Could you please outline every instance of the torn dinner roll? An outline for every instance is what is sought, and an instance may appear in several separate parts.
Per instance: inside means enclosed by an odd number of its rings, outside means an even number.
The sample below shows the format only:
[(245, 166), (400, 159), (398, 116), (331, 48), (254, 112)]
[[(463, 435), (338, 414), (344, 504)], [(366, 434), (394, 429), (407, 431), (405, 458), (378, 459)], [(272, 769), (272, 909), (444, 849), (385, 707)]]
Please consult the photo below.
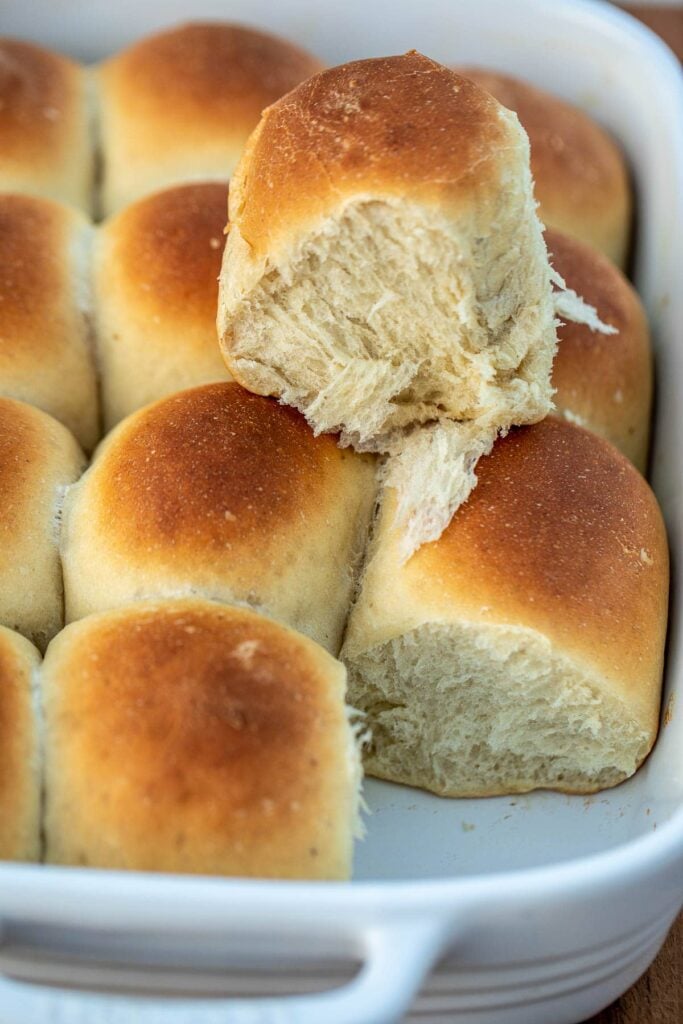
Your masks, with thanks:
[(665, 528), (654, 494), (628, 460), (604, 439), (565, 421), (550, 417), (538, 424), (510, 431), (479, 464), (477, 486), (438, 541), (423, 546), (405, 563), (395, 518), (396, 496), (389, 491), (340, 656), (349, 670), (350, 702), (366, 713), (372, 741), (365, 761), (368, 773), (450, 796), (485, 796), (546, 788), (589, 793), (620, 782), (635, 771), (651, 749), (657, 732), (667, 612), (668, 556)]
[(48, 648), (42, 675), (45, 722), (46, 858), (49, 863), (111, 868), (282, 878), (343, 879), (350, 874), (353, 836), (357, 828), (361, 771), (356, 739), (344, 701), (346, 680), (343, 666), (312, 641), (250, 611), (195, 599), (136, 604), (69, 625)]
[(420, 54), (352, 62), (314, 76), (265, 111), (231, 183), (230, 229), (220, 283), (219, 330), (226, 363), (237, 380), (256, 393), (273, 395), (303, 411), (316, 431), (342, 430), (355, 446), (383, 451), (396, 433), (429, 421), (489, 419), (502, 425), (545, 416), (550, 404), (550, 368), (556, 344), (549, 265), (533, 202), (527, 139), (516, 118), (478, 87)]
[(334, 653), (338, 652), (355, 578), (363, 552), (376, 491), (374, 458), (339, 448), (334, 436), (315, 437), (300, 413), (242, 389), (237, 383), (223, 382), (184, 391), (146, 407), (122, 422), (102, 444), (90, 469), (66, 497), (62, 543), (67, 621), (144, 598), (195, 594), (253, 607), (309, 635)]
[(94, 263), (94, 295), (104, 420), (107, 431), (129, 414), (151, 402), (185, 388), (229, 377), (220, 353), (216, 330), (218, 282), (227, 216), (227, 186), (214, 182), (197, 182), (162, 190), (135, 202), (108, 220), (98, 229)]
[[(543, 418), (551, 408), (550, 371), (556, 344), (552, 276), (532, 193), (528, 141), (516, 118), (480, 87), (415, 52), (403, 56), (352, 62), (314, 76), (265, 111), (231, 183), (230, 229), (221, 272), (218, 324), (225, 359), (234, 378), (255, 393), (272, 395), (302, 411), (316, 432), (341, 431), (343, 440), (360, 450), (389, 452), (409, 462), (425, 440), (412, 435), (426, 424), (447, 450), (451, 467), (470, 462), (470, 453), (488, 450), (499, 430)], [(441, 480), (430, 480), (428, 497), (411, 484), (412, 472), (400, 472), (408, 488), (400, 500), (412, 525), (414, 547), (438, 535), (475, 478), (471, 473), (445, 494)], [(592, 315), (574, 297), (571, 315)]]

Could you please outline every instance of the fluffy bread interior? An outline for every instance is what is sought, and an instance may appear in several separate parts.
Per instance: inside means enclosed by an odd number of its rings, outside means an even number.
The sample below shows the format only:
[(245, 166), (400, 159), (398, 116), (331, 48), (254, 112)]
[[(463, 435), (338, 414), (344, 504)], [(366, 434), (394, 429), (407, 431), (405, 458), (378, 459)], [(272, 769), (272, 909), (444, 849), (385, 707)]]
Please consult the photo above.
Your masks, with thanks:
[[(513, 204), (502, 231), (475, 238), (462, 226), (459, 236), (453, 221), (421, 204), (392, 200), (348, 201), (341, 212), (306, 237), (288, 261), (257, 268), (247, 295), (242, 280), (236, 287), (244, 295), (234, 316), (222, 315), (222, 333), (229, 332), (229, 363), (239, 380), (252, 390), (278, 396), (304, 413), (316, 432), (342, 431), (346, 442), (361, 450), (383, 451), (408, 427), (444, 419), (468, 421), (483, 417), (500, 426), (537, 420), (550, 410), (550, 368), (556, 345), (548, 266), (529, 191), (529, 204)], [(234, 227), (230, 232), (224, 270), (242, 262), (247, 244)]]
[(551, 788), (569, 792), (590, 792), (617, 784), (632, 774), (649, 751), (650, 738), (629, 712), (629, 707), (581, 667), (553, 650), (548, 640), (533, 630), (516, 627), (429, 623), (360, 652), (342, 652), (349, 672), (349, 700), (364, 713), (373, 738), (366, 752), (365, 767), (369, 774), (422, 787), (444, 796), (478, 796)]

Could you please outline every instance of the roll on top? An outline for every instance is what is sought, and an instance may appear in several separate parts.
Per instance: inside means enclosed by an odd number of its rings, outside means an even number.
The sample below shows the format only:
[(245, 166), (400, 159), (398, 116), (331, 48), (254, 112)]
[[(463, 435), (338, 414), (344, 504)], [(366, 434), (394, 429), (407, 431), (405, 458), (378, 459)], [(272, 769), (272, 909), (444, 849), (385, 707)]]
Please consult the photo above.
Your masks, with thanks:
[(33, 645), (21, 636), (0, 626), (0, 860), (37, 860), (40, 852), (40, 790), (38, 736), (33, 703), (33, 674), (40, 663), (40, 655)]
[(94, 447), (99, 435), (99, 415), (94, 361), (90, 342), (88, 316), (89, 301), (87, 280), (91, 229), (86, 219), (71, 208), (46, 199), (11, 193), (0, 195), (0, 395), (27, 401), (48, 412), (70, 429), (86, 449)]
[(148, 192), (186, 179), (209, 178), (227, 181), (245, 143), (264, 108), (320, 68), (320, 63), (305, 51), (268, 34), (227, 23), (190, 23), (147, 37), (102, 64), (98, 75), (102, 116), (102, 137), (105, 166), (102, 203), (107, 214)]
[(42, 647), (63, 625), (62, 579), (57, 550), (59, 516), (65, 488), (79, 477), (85, 460), (74, 438), (64, 427), (45, 413), (21, 402), (0, 398), (0, 552), (0, 623), (23, 634)]
[(541, 220), (547, 225), (576, 237), (598, 248), (620, 267), (627, 260), (632, 210), (632, 198), (626, 162), (616, 143), (595, 121), (578, 108), (524, 81), (497, 72), (465, 67), (461, 72), (489, 92), (506, 107), (516, 112), (522, 125), (528, 134), (531, 148), (531, 166)]
[(552, 264), (569, 286), (595, 307), (602, 321), (616, 328), (617, 333), (608, 336), (593, 331), (587, 326), (571, 322), (563, 323), (558, 330), (559, 347), (553, 366), (552, 384), (556, 389), (554, 400), (559, 413), (609, 439), (643, 472), (646, 466), (650, 425), (653, 379), (652, 358), (647, 320), (638, 295), (620, 271), (595, 249), (557, 231), (547, 230), (546, 240)]
[(105, 422), (107, 429), (140, 407), (173, 392), (229, 376), (218, 347), (216, 323), (218, 284), (227, 215), (227, 187), (219, 183), (205, 182), (182, 185), (153, 194), (133, 204), (104, 224), (98, 231), (95, 265), (95, 297)]
[[(234, 377), (255, 393), (275, 395), (303, 412), (316, 431), (337, 431), (357, 449), (402, 454), (408, 433), (424, 424), (467, 424), (465, 431), (448, 430), (442, 437), (449, 465), (471, 464), (492, 443), (498, 429), (542, 418), (550, 409), (550, 369), (556, 343), (549, 264), (533, 200), (527, 139), (516, 118), (479, 87), (414, 51), (403, 56), (352, 62), (315, 75), (265, 111), (230, 185), (230, 229), (221, 273), (218, 324), (225, 360)], [(457, 477), (464, 485), (445, 489), (434, 475), (415, 493), (412, 447), (395, 484), (409, 513), (414, 546), (438, 534), (475, 479), (463, 469)]]
[(251, 612), (194, 600), (138, 605), (72, 624), (50, 647), (43, 672), (46, 723), (47, 859), (55, 863), (172, 871), (298, 878), (344, 878), (349, 874), (360, 770), (354, 739), (344, 706), (345, 674), (342, 666), (311, 641)]
[(350, 599), (353, 573), (361, 556), (375, 491), (373, 459), (341, 450), (332, 436), (314, 437), (303, 418), (292, 410), (244, 391), (228, 381), (185, 391), (154, 404), (124, 421), (103, 444), (90, 471), (69, 495), (66, 505), (63, 544), (67, 616), (69, 620), (141, 597), (195, 593), (254, 606), (305, 632), (336, 652)]
[(0, 152), (0, 189), (44, 196), (70, 203), (87, 211), (91, 207), (94, 162), (90, 135), (85, 73), (81, 67), (67, 58), (38, 46), (12, 39), (0, 38), (0, 137), (2, 141)]

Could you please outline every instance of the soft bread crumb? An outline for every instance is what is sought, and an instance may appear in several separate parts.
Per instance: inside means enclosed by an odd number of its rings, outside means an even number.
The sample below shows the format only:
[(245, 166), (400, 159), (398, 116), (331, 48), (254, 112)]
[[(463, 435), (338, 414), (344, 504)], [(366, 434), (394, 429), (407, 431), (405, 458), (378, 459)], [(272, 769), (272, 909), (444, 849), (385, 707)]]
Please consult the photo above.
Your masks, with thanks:
[(619, 783), (632, 774), (648, 751), (648, 736), (633, 719), (626, 704), (607, 693), (597, 680), (554, 650), (545, 638), (529, 629), (464, 623), (445, 625), (431, 623), (358, 653), (347, 651), (344, 655), (349, 671), (350, 699), (366, 712), (373, 739), (365, 758), (368, 773), (424, 788), (446, 796), (474, 796), (551, 787), (572, 792), (589, 792)]
[(444, 421), (421, 428), (408, 435), (399, 447), (395, 456), (389, 458), (384, 468), (384, 487), (395, 489), (398, 497), (396, 523), (401, 535), (400, 550), (402, 561), (406, 561), (422, 544), (438, 539), (461, 504), (466, 501), (477, 482), (476, 466), (481, 456), (491, 451), (498, 432), (495, 426), (488, 428), (484, 425)]

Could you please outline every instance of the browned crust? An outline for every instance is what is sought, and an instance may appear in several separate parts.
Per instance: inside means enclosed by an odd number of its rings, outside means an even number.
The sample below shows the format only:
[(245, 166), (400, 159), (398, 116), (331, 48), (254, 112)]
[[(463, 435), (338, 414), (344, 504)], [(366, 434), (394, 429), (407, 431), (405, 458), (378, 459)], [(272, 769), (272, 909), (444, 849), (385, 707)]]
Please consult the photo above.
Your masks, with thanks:
[[(0, 859), (23, 857), (37, 854), (38, 827), (37, 814), (37, 777), (34, 770), (36, 753), (35, 729), (31, 706), (29, 673), (39, 662), (39, 655), (26, 641), (7, 629), (0, 627)], [(30, 833), (32, 825), (36, 831), (32, 837)]]
[(328, 490), (336, 466), (355, 455), (338, 448), (335, 436), (325, 435), (315, 437), (302, 415), (292, 409), (248, 392), (233, 382), (220, 382), (181, 392), (145, 409), (126, 422), (98, 463), (97, 501), (93, 513), (101, 517), (103, 534), (117, 550), (169, 569), (169, 560), (185, 560), (201, 548), (204, 559), (230, 551), (249, 550), (263, 561), (271, 544), (278, 548), (282, 533), (318, 516), (321, 500)]
[(493, 95), (505, 106), (517, 114), (529, 137), (531, 148), (531, 168), (535, 183), (536, 196), (542, 207), (551, 210), (557, 204), (578, 211), (583, 222), (593, 216), (603, 217), (616, 207), (627, 211), (629, 186), (625, 163), (619, 147), (597, 123), (576, 107), (519, 79), (496, 72), (475, 68), (458, 69)]
[(47, 165), (63, 155), (69, 140), (69, 124), (80, 88), (81, 69), (77, 64), (60, 55), (36, 45), (0, 37), (0, 168), (14, 163)]
[(370, 190), (455, 202), (461, 195), (476, 196), (481, 203), (489, 202), (492, 178), (485, 165), (501, 159), (501, 150), (520, 143), (498, 104), (479, 87), (419, 53), (412, 52), (405, 55), (352, 62), (324, 71), (303, 83), (265, 111), (257, 132), (252, 136), (237, 173), (237, 195), (233, 194), (231, 217), (256, 253), (264, 253), (293, 220), (320, 217), (346, 196)]
[[(325, 803), (330, 794), (325, 772), (332, 772), (338, 786), (340, 728), (344, 725), (340, 665), (309, 641), (251, 612), (198, 601), (144, 604), (70, 625), (47, 655), (48, 775), (59, 788), (72, 784), (68, 799), (75, 812), (72, 822), (55, 822), (71, 844), (70, 826), (76, 824), (80, 863), (98, 863), (101, 839), (117, 864), (142, 868), (167, 867), (175, 861), (184, 868), (233, 870), (250, 874), (287, 864), (289, 847), (300, 875), (316, 874), (316, 835), (325, 837), (336, 808)], [(307, 833), (311, 846), (301, 848)]]
[(479, 620), (525, 625), (548, 637), (557, 648), (599, 667), (627, 693), (651, 708), (650, 688), (659, 684), (667, 612), (668, 550), (664, 525), (655, 497), (639, 473), (607, 441), (571, 424), (550, 417), (537, 425), (512, 430), (477, 467), (478, 484), (465, 505), (460, 508), (439, 541), (423, 546), (405, 566), (410, 586), (447, 599)]
[(0, 194), (0, 343), (2, 347), (1, 362), (19, 358), (23, 363), (32, 353), (36, 359), (44, 359), (52, 346), (62, 349), (74, 312), (66, 308), (65, 296), (71, 289), (67, 251), (69, 233), (75, 223), (72, 211), (49, 200), (16, 194)]
[(118, 283), (125, 291), (128, 301), (149, 317), (157, 316), (176, 325), (185, 323), (214, 336), (218, 293), (218, 281), (225, 238), (224, 230), (227, 219), (227, 186), (219, 183), (203, 182), (165, 189), (131, 205), (102, 228), (108, 243), (106, 263), (103, 271), (108, 281), (113, 273)]
[[(40, 475), (40, 469), (49, 459), (52, 439), (47, 428), (52, 422), (49, 417), (30, 406), (7, 398), (0, 398), (0, 492), (2, 499), (0, 510), (0, 535), (18, 530), (32, 510), (29, 498)], [(0, 565), (2, 560), (0, 546)]]
[(186, 24), (145, 38), (103, 64), (100, 72), (105, 88), (112, 91), (109, 96), (124, 108), (131, 124), (148, 125), (156, 142), (165, 139), (175, 147), (180, 136), (188, 146), (194, 137), (205, 139), (210, 132), (245, 137), (257, 122), (263, 108), (322, 67), (321, 62), (300, 48), (269, 34), (222, 22)]
[(558, 329), (559, 348), (554, 362), (552, 382), (556, 389), (555, 402), (560, 411), (568, 410), (585, 420), (586, 424), (606, 436), (642, 468), (646, 455), (652, 391), (652, 361), (647, 320), (641, 303), (635, 291), (621, 272), (605, 257), (593, 248), (554, 230), (547, 230), (545, 236), (551, 263), (571, 288), (596, 309), (602, 321), (617, 328), (615, 336), (598, 333), (579, 323), (567, 322)]

